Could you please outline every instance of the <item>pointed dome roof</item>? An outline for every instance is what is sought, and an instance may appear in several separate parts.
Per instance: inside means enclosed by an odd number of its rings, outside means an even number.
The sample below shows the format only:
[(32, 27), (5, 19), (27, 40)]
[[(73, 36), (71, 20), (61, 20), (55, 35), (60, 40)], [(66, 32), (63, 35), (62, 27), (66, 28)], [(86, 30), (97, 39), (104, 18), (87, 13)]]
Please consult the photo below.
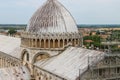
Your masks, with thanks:
[(41, 7), (37, 10), (31, 18), (28, 25), (27, 30), (29, 32), (41, 34), (39, 33), (71, 33), (78, 32), (78, 30), (75, 22), (73, 18), (69, 12), (61, 3), (56, 0), (47, 0), (47, 2)]

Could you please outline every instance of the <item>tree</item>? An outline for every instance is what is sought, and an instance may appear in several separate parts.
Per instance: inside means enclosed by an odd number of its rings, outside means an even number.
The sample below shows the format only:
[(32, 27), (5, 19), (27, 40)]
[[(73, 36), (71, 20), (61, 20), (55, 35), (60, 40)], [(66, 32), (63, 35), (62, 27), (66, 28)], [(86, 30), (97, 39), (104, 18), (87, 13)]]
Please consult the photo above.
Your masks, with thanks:
[(8, 34), (13, 35), (17, 32), (14, 28), (10, 28), (8, 32)]
[[(100, 47), (101, 45), (101, 40), (100, 36), (96, 35), (92, 35), (94, 36), (86, 36), (82, 39), (84, 40), (84, 45), (88, 45), (87, 46), (89, 45), (89, 47), (92, 43), (95, 47)], [(92, 41), (90, 45), (90, 43), (86, 43), (85, 40), (92, 40), (93, 42)]]

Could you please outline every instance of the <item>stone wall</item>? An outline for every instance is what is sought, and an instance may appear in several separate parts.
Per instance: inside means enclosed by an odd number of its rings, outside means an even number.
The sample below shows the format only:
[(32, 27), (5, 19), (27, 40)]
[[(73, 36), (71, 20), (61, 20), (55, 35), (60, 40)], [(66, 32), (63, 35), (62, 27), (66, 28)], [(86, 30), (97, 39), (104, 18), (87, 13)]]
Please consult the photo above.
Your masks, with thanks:
[(36, 66), (34, 66), (34, 74), (35, 80), (68, 80), (64, 78), (63, 77), (59, 76), (56, 74), (54, 74), (50, 72)]
[(9, 55), (2, 52), (0, 52), (0, 68), (5, 68), (10, 67), (21, 66), (22, 64), (20, 60)]

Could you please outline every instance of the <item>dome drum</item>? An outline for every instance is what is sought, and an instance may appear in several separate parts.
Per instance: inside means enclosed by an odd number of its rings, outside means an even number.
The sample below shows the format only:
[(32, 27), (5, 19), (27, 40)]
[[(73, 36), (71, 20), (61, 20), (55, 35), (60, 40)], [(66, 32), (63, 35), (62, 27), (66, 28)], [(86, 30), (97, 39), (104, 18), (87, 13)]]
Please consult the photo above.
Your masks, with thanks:
[(62, 50), (66, 47), (71, 45), (72, 46), (80, 46), (81, 40), (80, 42), (81, 38), (80, 40), (80, 35), (73, 33), (75, 34), (53, 34), (55, 35), (51, 34), (43, 34), (39, 35), (30, 33), (25, 33), (27, 32), (23, 33), (22, 32), (21, 38), (22, 36), (21, 41), (21, 46), (24, 47), (32, 48), (41, 49), (57, 50)]

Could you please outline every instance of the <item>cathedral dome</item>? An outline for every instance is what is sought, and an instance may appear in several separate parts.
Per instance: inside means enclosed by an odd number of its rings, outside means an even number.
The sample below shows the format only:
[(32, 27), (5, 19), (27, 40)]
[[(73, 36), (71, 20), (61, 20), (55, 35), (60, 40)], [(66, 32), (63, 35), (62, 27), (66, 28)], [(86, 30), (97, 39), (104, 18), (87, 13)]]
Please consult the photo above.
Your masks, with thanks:
[(61, 3), (56, 0), (48, 0), (44, 5), (37, 10), (31, 18), (28, 25), (27, 30), (29, 32), (40, 34), (41, 33), (74, 33), (78, 32), (78, 31), (75, 21), (69, 12)]

